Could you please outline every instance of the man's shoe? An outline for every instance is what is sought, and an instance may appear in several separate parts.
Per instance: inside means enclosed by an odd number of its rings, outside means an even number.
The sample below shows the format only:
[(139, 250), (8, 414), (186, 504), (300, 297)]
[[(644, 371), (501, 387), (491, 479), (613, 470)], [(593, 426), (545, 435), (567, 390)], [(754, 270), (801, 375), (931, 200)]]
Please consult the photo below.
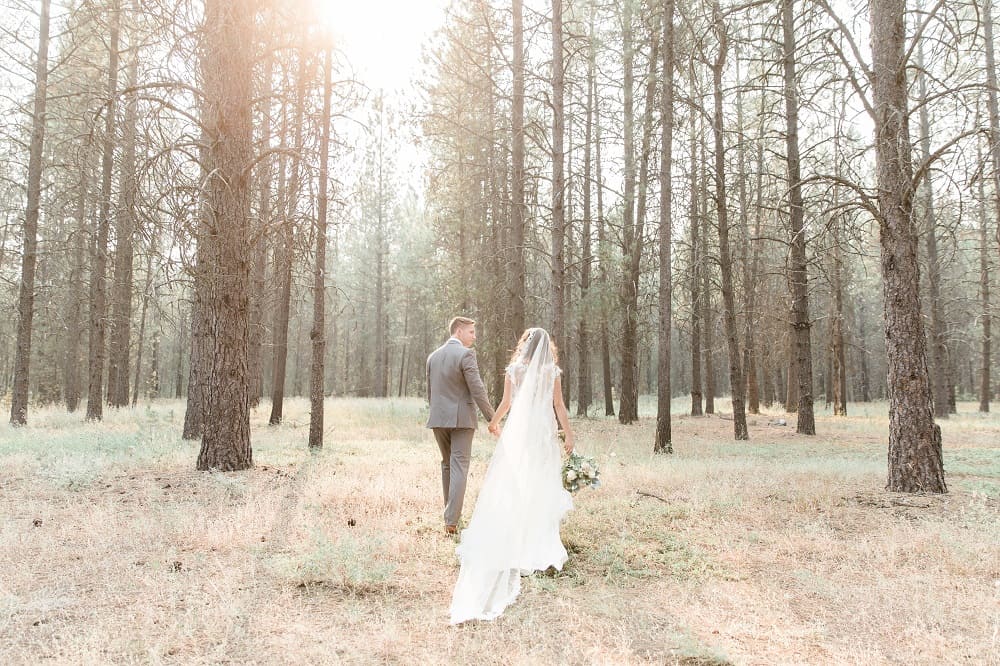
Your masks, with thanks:
[(458, 530), (456, 525), (445, 525), (445, 533), (449, 535), (452, 535), (457, 534)]

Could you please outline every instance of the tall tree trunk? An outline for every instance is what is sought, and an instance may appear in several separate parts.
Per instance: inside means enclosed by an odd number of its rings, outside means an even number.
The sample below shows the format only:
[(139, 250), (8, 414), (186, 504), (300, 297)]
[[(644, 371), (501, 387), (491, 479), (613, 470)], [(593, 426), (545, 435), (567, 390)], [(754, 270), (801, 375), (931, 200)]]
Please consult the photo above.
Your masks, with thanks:
[[(129, 94), (123, 129), (123, 144), (119, 179), (120, 189), (118, 208), (115, 213), (115, 234), (116, 244), (111, 306), (107, 401), (110, 406), (121, 407), (128, 405), (129, 397), (129, 369), (133, 279), (134, 245), (133, 240), (136, 227), (136, 152), (137, 98), (134, 92)], [(138, 46), (132, 43), (127, 71), (127, 86), (131, 91), (138, 83)], [(138, 36), (132, 35), (133, 42)]]
[(35, 275), (37, 259), (37, 241), (41, 191), (41, 182), (46, 113), (50, 10), (50, 0), (41, 0), (39, 39), (36, 60), (36, 79), (33, 106), (32, 129), (29, 147), (28, 181), (24, 228), (24, 242), (18, 303), (18, 321), (14, 368), (14, 376), (10, 423), (15, 426), (26, 425), (27, 418), (32, 327), (34, 308)]
[[(923, 179), (922, 184), (925, 244), (928, 273), (928, 293), (927, 297), (930, 313), (931, 376), (935, 418), (948, 418), (949, 412), (948, 377), (949, 371), (945, 335), (945, 325), (940, 289), (940, 262), (938, 255), (936, 228), (936, 219), (932, 178), (930, 169)], [(927, 107), (926, 75), (924, 71), (923, 43), (918, 43), (917, 50), (918, 81), (920, 98), (919, 119), (921, 153), (924, 159), (930, 159), (930, 125)]]
[[(505, 155), (506, 151), (499, 137), (498, 127), (500, 123), (496, 87), (490, 84), (488, 93), (489, 99), (489, 149), (487, 153), (487, 170), (490, 188), (490, 269), (493, 275), (502, 275), (508, 253), (504, 234), (510, 231), (506, 216), (509, 211), (507, 190), (509, 162)], [(508, 286), (504, 280), (493, 280), (490, 285), (495, 307), (491, 308), (492, 330), (495, 337), (491, 355), (493, 371), (491, 396), (502, 395), (506, 366), (508, 361), (506, 335), (510, 333), (507, 328)], [(495, 60), (490, 58), (491, 76), (494, 80), (497, 74)], [(424, 332), (428, 328), (424, 318)]]
[(657, 425), (654, 446), (654, 453), (672, 453), (671, 424), (671, 341), (672, 307), (671, 293), (672, 281), (671, 250), (672, 234), (672, 160), (674, 115), (673, 106), (674, 38), (674, 0), (664, 0), (662, 9), (663, 57), (660, 96), (661, 136), (660, 166), (659, 273), (659, 326), (657, 376), (658, 394)]
[[(603, 202), (604, 184), (601, 159), (602, 131), (600, 115), (600, 101), (595, 84), (594, 113), (595, 143), (595, 165), (597, 204), (598, 246), (601, 257), (599, 264), (601, 284), (608, 285), (610, 277), (606, 258), (606, 233)], [(610, 336), (607, 307), (602, 302), (600, 309), (601, 363), (603, 392), (606, 416), (615, 416), (613, 389), (613, 382), (610, 351)]]
[[(383, 133), (384, 117), (383, 97), (379, 94), (378, 103), (379, 125), (377, 179), (377, 210), (375, 248), (376, 252), (375, 301), (375, 333), (374, 338), (375, 368), (374, 397), (385, 397), (387, 393), (387, 377), (388, 369), (385, 333), (386, 328), (385, 321), (387, 310), (385, 276), (386, 238), (384, 212), (385, 202), (383, 163), (384, 157), (384, 137)], [(464, 223), (460, 228), (460, 235), (464, 233), (465, 229)], [(463, 310), (469, 307), (469, 303), (463, 303)], [(466, 269), (461, 272), (466, 276), (470, 272)]]
[[(188, 440), (201, 439), (206, 421), (206, 410), (204, 402), (207, 391), (208, 364), (212, 361), (211, 354), (213, 327), (208, 303), (212, 295), (207, 291), (211, 286), (213, 268), (206, 252), (207, 244), (201, 240), (211, 235), (211, 203), (207, 190), (202, 189), (197, 217), (196, 245), (193, 272), (192, 300), (190, 310), (190, 352), (188, 366), (188, 385), (185, 414), (182, 429), (182, 438)], [(209, 148), (210, 140), (207, 130), (203, 126), (199, 146), (199, 154), (203, 180), (207, 179), (211, 173)], [(178, 358), (178, 389), (182, 378), (182, 358)]]
[(734, 428), (734, 439), (739, 440), (749, 440), (744, 401), (744, 389), (736, 319), (736, 311), (729, 237), (729, 231), (723, 134), (722, 75), (728, 48), (727, 28), (724, 23), (717, 1), (713, 8), (716, 34), (719, 40), (719, 52), (713, 67), (713, 91), (714, 103), (713, 134), (715, 149), (716, 193), (717, 219), (719, 238), (719, 258), (724, 309), (724, 321), (728, 352), (729, 369)]
[(523, 17), (523, 0), (512, 0), (513, 23), (512, 98), (511, 124), (512, 138), (512, 192), (511, 225), (510, 299), (510, 310), (509, 329), (505, 339), (517, 339), (525, 328), (526, 314), (526, 275), (525, 252), (526, 228), (525, 175), (525, 139), (524, 116), (525, 78)]
[[(636, 213), (636, 170), (634, 148), (634, 63), (632, 12), (632, 0), (624, 0), (622, 6), (624, 77), (624, 104), (623, 113), (624, 133), (623, 268), (621, 300), (622, 304), (621, 393), (619, 403), (619, 423), (630, 424), (638, 419), (638, 361), (637, 357), (638, 297), (638, 277), (633, 269), (638, 262), (634, 258), (641, 255), (643, 220)], [(649, 136), (651, 129), (651, 106), (650, 81), (647, 80), (646, 110), (644, 116), (641, 160), (646, 172), (648, 166)], [(645, 172), (639, 196), (639, 207), (644, 210)], [(657, 48), (654, 38), (654, 54)]]
[(990, 128), (990, 150), (993, 172), (994, 214), (997, 220), (996, 231), (996, 240), (1000, 249), (1000, 110), (998, 106), (997, 92), (998, 88), (997, 73), (997, 67), (993, 34), (993, 17), (992, 0), (984, 0), (983, 18), (986, 59), (986, 80), (987, 100)]
[(714, 359), (716, 320), (711, 288), (712, 277), (711, 266), (713, 258), (709, 252), (710, 222), (708, 207), (708, 181), (707, 149), (704, 132), (702, 133), (700, 151), (702, 156), (700, 180), (702, 185), (699, 190), (701, 230), (701, 255), (700, 268), (702, 293), (701, 298), (702, 347), (703, 355), (703, 382), (704, 414), (715, 414), (714, 399), (716, 395), (716, 379)]
[[(562, 0), (552, 0), (552, 70), (551, 74), (553, 119), (552, 125), (552, 269), (551, 267), (553, 316), (552, 334), (556, 345), (568, 355), (569, 350), (566, 344), (566, 264), (565, 249), (566, 245), (564, 151), (565, 117), (564, 99), (565, 95), (563, 53), (563, 29)], [(568, 380), (562, 384), (564, 391), (571, 384)]]
[[(715, 414), (714, 401), (716, 394), (716, 379), (714, 358), (715, 336), (716, 325), (715, 312), (709, 289), (710, 285), (707, 262), (703, 262), (702, 279), (702, 294), (701, 299), (702, 305), (701, 316), (702, 324), (703, 384), (704, 414)], [(708, 238), (707, 232), (708, 218), (703, 215), (702, 234), (703, 248)]]
[(751, 247), (756, 248), (757, 244), (751, 242), (748, 219), (750, 214), (747, 183), (749, 167), (746, 148), (746, 138), (747, 134), (744, 119), (744, 102), (742, 78), (739, 67), (740, 61), (738, 53), (735, 66), (738, 85), (736, 93), (737, 117), (737, 141), (739, 221), (739, 259), (742, 283), (743, 336), (744, 344), (740, 361), (744, 384), (742, 388), (746, 400), (747, 410), (750, 414), (758, 414), (756, 395), (750, 400), (750, 388), (755, 385), (755, 379), (751, 371), (754, 356), (753, 349), (753, 330), (756, 324), (753, 310), (755, 286), (752, 279)]
[[(699, 230), (701, 223), (700, 212), (698, 138), (697, 124), (692, 120), (690, 127), (691, 170), (690, 175), (690, 254), (689, 283), (691, 308), (691, 365), (692, 369), (691, 388), (691, 416), (702, 416), (702, 381), (701, 350), (703, 314), (702, 276), (703, 270), (704, 241), (699, 246)], [(694, 81), (694, 73), (692, 68), (692, 81)]]
[(249, 419), (250, 383), (248, 370), (249, 338), (249, 288), (252, 245), (251, 239), (249, 170), (253, 162), (253, 133), (251, 111), (255, 11), (253, 0), (206, 0), (204, 33), (207, 44), (202, 59), (205, 88), (205, 125), (209, 143), (207, 154), (210, 170), (207, 184), (206, 237), (199, 239), (205, 247), (205, 258), (212, 270), (197, 272), (203, 279), (208, 278), (206, 308), (213, 326), (204, 397), (205, 420), (213, 426), (205, 429), (197, 462), (197, 469), (227, 471), (246, 469), (252, 465)]
[(752, 414), (760, 414), (760, 405), (757, 362), (758, 354), (755, 332), (760, 320), (757, 311), (757, 301), (758, 283), (761, 272), (761, 239), (764, 209), (763, 202), (763, 175), (765, 166), (763, 156), (763, 141), (757, 141), (757, 151), (756, 196), (754, 238), (748, 242), (753, 247), (749, 277), (746, 289), (746, 311), (747, 323), (745, 331), (745, 364), (748, 412)]
[(325, 329), (325, 294), (328, 194), (328, 160), (330, 137), (333, 56), (331, 46), (325, 49), (323, 101), (318, 194), (318, 201), (313, 298), (313, 324), (310, 336), (312, 343), (312, 359), (310, 371), (310, 424), (308, 445), (312, 451), (323, 447), (325, 355), (326, 348)]
[[(253, 286), (251, 297), (251, 321), (249, 361), (249, 370), (251, 374), (251, 407), (257, 407), (263, 394), (264, 384), (263, 380), (264, 364), (263, 345), (266, 333), (265, 317), (266, 283), (268, 256), (268, 240), (270, 235), (271, 217), (271, 174), (270, 161), (266, 159), (256, 166), (259, 191), (258, 222), (254, 237), (255, 248), (252, 278)], [(261, 106), (260, 133), (263, 150), (270, 150), (271, 132), (271, 102), (266, 100)], [(273, 59), (270, 54), (265, 54), (260, 94), (266, 98), (273, 92)]]
[[(844, 268), (841, 229), (843, 218), (842, 213), (836, 212), (831, 221), (833, 248), (833, 263), (832, 280), (834, 309), (832, 327), (833, 385), (833, 412), (835, 416), (847, 416), (847, 382), (844, 334), (843, 273)], [(840, 144), (836, 142), (834, 149), (835, 173), (839, 178), (841, 161)], [(837, 131), (838, 135), (846, 114), (846, 94), (840, 106)], [(833, 193), (835, 209), (840, 207), (839, 187), (835, 184)]]
[(145, 331), (146, 327), (147, 313), (153, 281), (153, 253), (151, 248), (147, 259), (146, 282), (143, 292), (143, 296), (140, 317), (140, 324), (137, 343), (136, 363), (131, 402), (132, 407), (135, 407), (138, 399), (141, 375)]
[(590, 336), (589, 319), (594, 309), (587, 296), (591, 286), (591, 271), (593, 262), (591, 233), (592, 225), (592, 204), (591, 195), (593, 184), (592, 161), (592, 149), (595, 91), (596, 49), (594, 33), (594, 10), (591, 6), (588, 39), (587, 89), (586, 96), (585, 121), (583, 195), (583, 226), (581, 242), (582, 248), (578, 334), (577, 338), (579, 366), (578, 375), (579, 386), (578, 391), (577, 416), (586, 416), (593, 399), (592, 390)]
[(784, 95), (786, 118), (786, 145), (789, 191), (789, 220), (791, 235), (790, 267), (791, 299), (792, 303), (791, 322), (795, 343), (798, 386), (797, 433), (811, 435), (816, 433), (813, 406), (813, 378), (808, 295), (808, 263), (802, 201), (798, 136), (798, 106), (795, 47), (793, 0), (783, 0), (784, 78)]
[[(980, 293), (982, 335), (981, 342), (981, 363), (979, 389), (979, 411), (986, 413), (990, 412), (991, 384), (991, 319), (990, 296), (990, 264), (988, 252), (989, 237), (988, 227), (987, 202), (984, 184), (984, 178), (980, 177), (978, 181), (978, 214), (980, 229), (979, 239)], [(982, 151), (981, 144), (977, 141), (977, 163), (982, 163)]]
[(946, 492), (942, 456), (940, 428), (934, 423), (923, 326), (920, 315), (919, 274), (912, 205), (914, 190), (910, 141), (907, 124), (907, 87), (905, 49), (905, 0), (872, 0), (870, 4), (873, 60), (873, 94), (877, 177), (887, 365), (887, 386), (890, 406), (889, 415), (888, 490), (898, 492)]
[(86, 417), (88, 421), (101, 420), (103, 416), (103, 378), (105, 357), (107, 277), (107, 261), (110, 218), (110, 205), (115, 135), (115, 122), (119, 53), (120, 15), (119, 0), (113, 0), (110, 9), (110, 28), (107, 94), (108, 100), (104, 108), (105, 118), (105, 131), (102, 164), (102, 179), (98, 225), (93, 254), (91, 282), (90, 334), (88, 402)]
[(838, 416), (847, 416), (846, 372), (844, 334), (843, 319), (843, 280), (842, 275), (843, 263), (840, 232), (841, 216), (837, 213), (832, 221), (833, 241), (833, 295), (834, 307), (832, 327), (833, 387), (833, 415)]
[[(68, 303), (66, 321), (66, 351), (64, 371), (64, 394), (67, 410), (72, 413), (78, 408), (81, 395), (80, 378), (80, 333), (83, 295), (77, 290), (68, 290)], [(77, 197), (76, 209), (77, 229), (73, 244), (73, 261), (70, 280), (73, 285), (82, 284), (87, 241), (87, 231), (86, 205), (88, 186), (87, 166), (84, 162), (81, 166), (79, 190)]]
[[(986, 58), (986, 84), (990, 132), (990, 154), (992, 165), (992, 178), (994, 203), (993, 210), (996, 222), (996, 240), (1000, 247), (1000, 114), (997, 97), (997, 68), (993, 30), (993, 17), (992, 0), (984, 0), (983, 17)], [(986, 222), (984, 218), (982, 225), (981, 271), (983, 275), (980, 282), (985, 286), (981, 288), (981, 296), (983, 307), (983, 370), (981, 376), (980, 401), (980, 411), (989, 411), (991, 338), (990, 332), (991, 320), (989, 305), (989, 292), (988, 261), (985, 247)]]
[[(288, 355), (288, 333), (290, 317), (292, 272), (294, 260), (294, 219), (297, 213), (297, 197), (300, 174), (299, 162), (297, 158), (293, 164), (287, 187), (287, 197), (281, 198), (282, 215), (279, 232), (281, 236), (281, 261), (275, 260), (275, 268), (279, 281), (279, 292), (273, 327), (274, 349), (272, 364), (272, 406), (268, 425), (276, 425), (282, 422)], [(302, 143), (302, 121), (304, 101), (305, 73), (304, 61), (300, 55), (298, 70), (296, 76), (295, 117), (293, 123), (295, 127), (294, 149), (300, 152)], [(287, 141), (287, 110), (283, 110), (282, 143)], [(279, 190), (285, 190), (279, 183)]]

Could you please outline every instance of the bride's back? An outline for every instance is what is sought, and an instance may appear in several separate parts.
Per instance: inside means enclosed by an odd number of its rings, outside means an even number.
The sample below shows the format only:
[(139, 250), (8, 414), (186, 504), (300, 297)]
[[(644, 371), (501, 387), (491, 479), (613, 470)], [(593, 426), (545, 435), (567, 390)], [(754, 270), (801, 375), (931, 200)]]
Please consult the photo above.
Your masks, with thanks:
[[(545, 363), (539, 370), (539, 379), (536, 393), (540, 392), (542, 396), (547, 395), (551, 398), (552, 390), (555, 380), (561, 373), (560, 368), (553, 363)], [(516, 397), (520, 388), (523, 386), (529, 368), (529, 364), (521, 360), (514, 362), (507, 366), (506, 372), (511, 381), (512, 387), (512, 397)]]

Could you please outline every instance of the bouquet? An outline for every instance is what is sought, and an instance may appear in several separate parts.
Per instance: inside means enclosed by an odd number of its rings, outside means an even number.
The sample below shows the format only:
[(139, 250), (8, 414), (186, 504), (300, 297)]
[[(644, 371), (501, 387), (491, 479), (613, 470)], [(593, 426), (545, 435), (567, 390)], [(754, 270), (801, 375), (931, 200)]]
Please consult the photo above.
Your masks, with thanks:
[(562, 472), (563, 485), (566, 490), (573, 492), (585, 487), (600, 487), (600, 472), (595, 459), (573, 452), (565, 460)]

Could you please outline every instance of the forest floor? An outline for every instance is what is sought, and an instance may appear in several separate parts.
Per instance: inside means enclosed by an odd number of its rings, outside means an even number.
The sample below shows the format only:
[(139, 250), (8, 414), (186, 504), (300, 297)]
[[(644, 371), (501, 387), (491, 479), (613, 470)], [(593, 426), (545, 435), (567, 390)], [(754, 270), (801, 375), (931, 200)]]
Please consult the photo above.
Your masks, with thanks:
[[(27, 428), (0, 427), (0, 663), (81, 663), (712, 664), (1000, 664), (1000, 414), (981, 415), (970, 402), (942, 425), (949, 494), (915, 496), (886, 493), (886, 404), (850, 404), (846, 419), (818, 412), (816, 437), (796, 436), (793, 416), (780, 413), (750, 417), (750, 442), (732, 442), (732, 421), (718, 416), (674, 418), (673, 456), (652, 456), (653, 402), (644, 402), (641, 423), (626, 428), (603, 416), (574, 420), (580, 448), (602, 464), (603, 487), (579, 492), (562, 532), (571, 557), (563, 571), (526, 577), (521, 596), (498, 621), (449, 627), (447, 611), (456, 574), (455, 541), (442, 533), (438, 448), (423, 426), (423, 400), (329, 400), (325, 449), (318, 455), (307, 454), (308, 401), (287, 401), (285, 425), (267, 427), (268, 404), (254, 411), (254, 469), (241, 473), (196, 473), (197, 444), (180, 440), (184, 403), (167, 400), (134, 410), (108, 411), (104, 423), (92, 424), (53, 408), (31, 411)], [(469, 516), (494, 445), (483, 427), (475, 440), (465, 515)], [(678, 399), (674, 413), (685, 411), (688, 401)]]

